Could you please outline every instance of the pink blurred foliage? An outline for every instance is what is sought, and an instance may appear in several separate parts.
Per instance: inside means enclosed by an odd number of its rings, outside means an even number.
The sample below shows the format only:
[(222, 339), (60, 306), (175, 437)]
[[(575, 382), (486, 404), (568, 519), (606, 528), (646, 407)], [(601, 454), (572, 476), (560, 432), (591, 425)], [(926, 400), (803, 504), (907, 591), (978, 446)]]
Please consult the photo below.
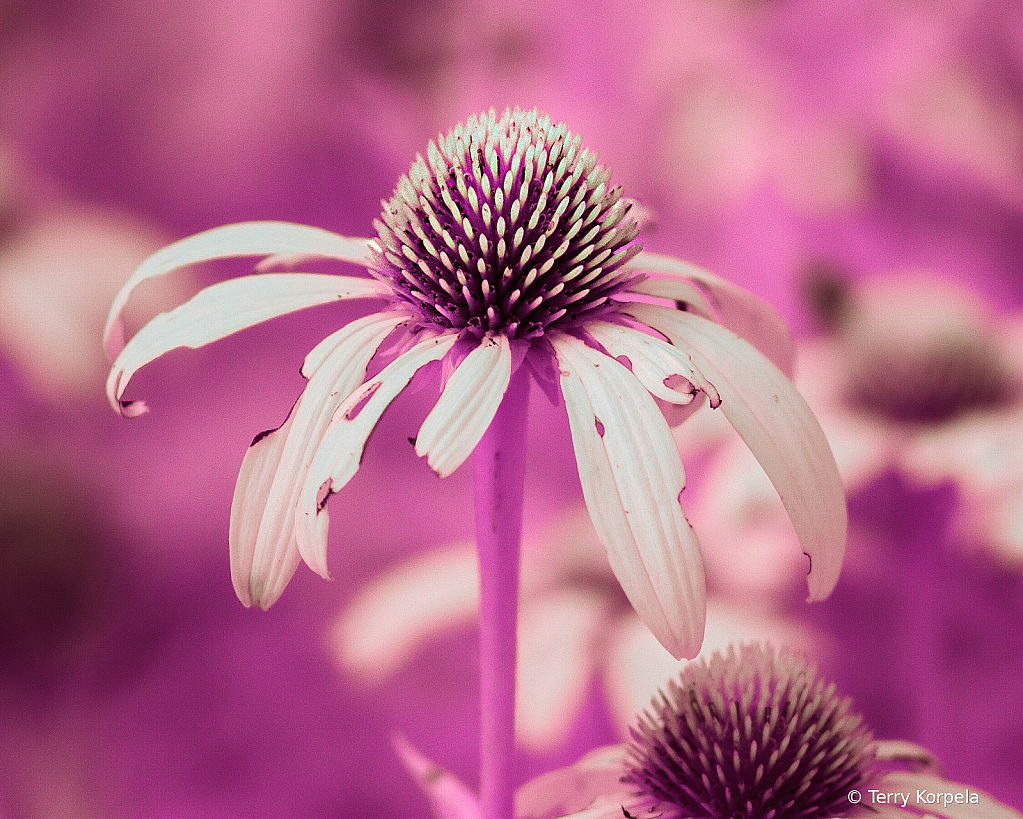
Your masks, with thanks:
[[(238, 219), (282, 218), (360, 233), (426, 141), (477, 109), (535, 104), (586, 137), (626, 190), (654, 210), (647, 248), (681, 254), (766, 297), (806, 336), (816, 327), (799, 294), (808, 268), (835, 265), (859, 280), (887, 270), (925, 270), (966, 284), (995, 305), (983, 327), (1002, 329), (1023, 299), (1019, 246), (1023, 228), (1023, 15), (1012, 1), (970, 0), (951, 4), (717, 0), (521, 3), (469, 0), (162, 3), (78, 0), (70, 4), (12, 2), (0, 8), (0, 138), (22, 171), (0, 177), (3, 258), (32, 238), (37, 309), (53, 310), (61, 334), (5, 303), (0, 344), (0, 422), (5, 456), (35, 465), (13, 481), (38, 508), (31, 520), (76, 521), (67, 504), (87, 509), (78, 546), (53, 554), (54, 535), (28, 529), (33, 561), (20, 561), (5, 528), (5, 580), (23, 610), (3, 609), (2, 742), (4, 817), (96, 816), (213, 817), (428, 816), (428, 808), (390, 750), (389, 731), (399, 728), (473, 784), (477, 725), (472, 630), (441, 639), (372, 693), (337, 672), (325, 634), (361, 586), (401, 561), (471, 534), (469, 469), (440, 482), (406, 444), (431, 405), (435, 381), (395, 404), (337, 509), (329, 587), (301, 570), (288, 597), (269, 613), (243, 611), (232, 596), (225, 547), (232, 484), (251, 434), (280, 424), (303, 384), (296, 370), (309, 346), (352, 314), (322, 308), (251, 330), (209, 349), (172, 354), (138, 378), (154, 412), (139, 424), (124, 423), (103, 404), (98, 324), (119, 271), (164, 238)], [(1016, 405), (947, 439), (934, 439), (927, 471), (937, 485), (907, 487), (887, 473), (853, 499), (856, 538), (869, 541), (895, 518), (911, 531), (856, 545), (835, 598), (815, 609), (801, 604), (802, 556), (777, 542), (780, 557), (753, 564), (726, 532), (704, 535), (711, 584), (748, 614), (797, 616), (832, 634), (827, 661), (879, 726), (908, 728), (913, 696), (890, 682), (912, 678), (889, 625), (907, 605), (893, 578), (912, 576), (898, 545), (934, 532), (923, 525), (954, 508), (964, 517), (948, 521), (957, 583), (930, 585), (946, 616), (939, 659), (946, 731), (969, 731), (976, 740), (956, 746), (951, 771), (1018, 806), (1023, 804), (1017, 751), (1023, 732), (1010, 718), (1017, 695), (1019, 572), (1000, 558), (958, 549), (959, 541), (992, 542), (982, 530), (1019, 483), (976, 468), (1015, 446)], [(579, 501), (564, 411), (534, 396), (526, 515), (540, 526)], [(523, 759), (523, 779), (615, 735), (599, 691), (588, 687), (579, 720), (559, 752)], [(874, 419), (865, 444), (921, 439), (889, 418)], [(64, 262), (82, 271), (73, 302), (51, 294)], [(138, 315), (150, 315), (197, 285), (181, 275)], [(725, 493), (693, 516), (699, 530), (727, 522)], [(69, 600), (67, 582), (89, 606), (53, 620), (54, 599)], [(687, 494), (702, 492), (720, 466), (696, 462)], [(699, 439), (696, 417), (678, 432), (682, 446)], [(1008, 530), (1019, 535), (1018, 508), (1008, 507)], [(213, 268), (195, 273), (202, 282), (224, 275)], [(905, 500), (893, 513), (878, 501)]]

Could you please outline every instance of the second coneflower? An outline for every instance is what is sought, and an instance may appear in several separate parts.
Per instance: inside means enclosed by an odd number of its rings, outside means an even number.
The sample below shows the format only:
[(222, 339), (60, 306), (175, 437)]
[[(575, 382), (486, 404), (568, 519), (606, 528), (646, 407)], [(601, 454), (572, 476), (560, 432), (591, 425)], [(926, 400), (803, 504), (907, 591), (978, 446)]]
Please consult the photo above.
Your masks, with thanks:
[[(416, 451), (443, 477), (475, 453), (477, 535), (481, 569), (481, 632), (484, 708), (496, 716), (490, 736), (484, 719), (484, 753), (509, 758), (514, 687), (514, 631), (528, 389), (533, 381), (564, 397), (586, 504), (627, 598), (660, 641), (677, 657), (696, 655), (702, 640), (705, 590), (699, 546), (678, 503), (685, 473), (657, 401), (684, 407), (703, 396), (722, 411), (763, 465), (781, 494), (810, 563), (810, 599), (825, 597), (836, 581), (844, 552), (846, 513), (837, 468), (817, 422), (788, 379), (792, 345), (781, 319), (762, 301), (713, 275), (673, 258), (641, 252), (636, 219), (607, 171), (566, 127), (534, 112), (515, 111), (472, 118), (429, 146), (426, 159), (418, 157), (385, 206), (375, 239), (346, 238), (320, 229), (278, 222), (243, 223), (211, 230), (172, 244), (145, 261), (114, 300), (104, 341), (116, 357), (107, 385), (110, 402), (127, 416), (146, 411), (142, 403), (122, 400), (130, 378), (139, 368), (175, 347), (199, 347), (259, 322), (300, 309), (342, 299), (381, 298), (383, 309), (338, 329), (310, 352), (301, 370), (309, 383), (282, 426), (256, 437), (242, 464), (231, 514), (230, 542), (234, 585), (242, 603), (269, 606), (282, 592), (301, 559), (326, 577), (326, 500), (356, 474), (367, 438), (387, 406), (428, 362), (442, 361), (447, 376), (439, 399), (415, 438)], [(159, 315), (123, 346), (119, 315), (132, 290), (143, 280), (201, 261), (245, 255), (266, 256), (264, 272), (281, 257), (325, 257), (362, 265), (369, 277), (270, 271), (213, 285), (173, 311)], [(494, 785), (484, 769), (482, 789), (489, 816), (511, 815), (508, 783)], [(366, 368), (380, 349), (397, 350), (394, 359), (369, 379)]]
[[(524, 785), (516, 794), (517, 819), (867, 819), (906, 819), (923, 816), (945, 819), (1020, 819), (1019, 813), (986, 793), (946, 779), (928, 749), (900, 740), (875, 740), (850, 702), (819, 676), (816, 668), (794, 653), (752, 643), (688, 665), (639, 718), (630, 744), (599, 748), (568, 768), (548, 773)], [(429, 786), (415, 751), (398, 744), (403, 759), (447, 819), (480, 819), (471, 793), (447, 774), (444, 793)]]
[[(632, 743), (598, 748), (570, 766), (543, 775), (524, 784), (515, 794), (515, 819), (869, 819), (909, 819), (922, 816), (937, 819), (1020, 819), (1020, 813), (984, 792), (946, 779), (936, 758), (926, 748), (901, 740), (875, 740), (848, 698), (837, 695), (835, 685), (825, 682), (805, 659), (790, 650), (775, 651), (770, 645), (749, 644), (688, 664), (651, 703), (632, 729)], [(422, 756), (402, 737), (396, 737), (395, 749), (425, 792), (438, 819), (487, 819), (474, 793), (456, 777)]]

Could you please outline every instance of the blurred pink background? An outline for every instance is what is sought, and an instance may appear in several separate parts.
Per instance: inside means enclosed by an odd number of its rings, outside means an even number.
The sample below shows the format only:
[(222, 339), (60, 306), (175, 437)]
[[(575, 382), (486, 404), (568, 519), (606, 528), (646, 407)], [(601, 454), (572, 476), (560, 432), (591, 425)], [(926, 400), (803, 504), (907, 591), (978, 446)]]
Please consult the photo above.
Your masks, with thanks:
[[(406, 443), (430, 407), (430, 389), (398, 399), (371, 440), (360, 474), (333, 502), (331, 584), (303, 569), (270, 612), (245, 610), (234, 597), (228, 571), (227, 530), (233, 480), (250, 439), (281, 422), (302, 386), (297, 367), (311, 346), (361, 308), (327, 306), (277, 320), (198, 351), (179, 350), (141, 371), (131, 389), (150, 403), (150, 415), (129, 423), (106, 406), (100, 333), (110, 299), (135, 265), (164, 242), (230, 221), (283, 218), (364, 237), (399, 176), (435, 136), (480, 109), (537, 106), (581, 134), (626, 191), (654, 213), (645, 246), (697, 262), (766, 298), (790, 321), (811, 363), (800, 374), (834, 444), (850, 492), (851, 534), (844, 577), (829, 601), (807, 606), (797, 551), (771, 497), (765, 500), (712, 424), (695, 417), (677, 433), (691, 479), (683, 502), (704, 542), (712, 591), (754, 633), (783, 619), (882, 736), (919, 741), (940, 755), (948, 775), (1023, 809), (1023, 673), (1023, 468), (1017, 328), (1023, 301), (1023, 11), (1016, 1), (640, 0), (631, 4), (478, 0), (206, 2), (0, 2), (0, 818), (5, 819), (428, 817), (428, 805), (391, 751), (390, 734), (400, 729), (425, 753), (475, 784), (478, 674), (471, 617), (429, 636), (387, 677), (368, 682), (338, 660), (337, 620), (383, 571), (472, 536), (471, 466), (439, 481)], [(526, 530), (564, 541), (590, 537), (559, 526), (577, 510), (581, 495), (563, 410), (533, 396)], [(588, 678), (564, 731), (541, 748), (523, 744), (520, 779), (572, 761), (589, 748), (621, 738), (606, 675)], [(213, 280), (251, 269), (244, 260), (176, 275), (133, 299), (132, 328)], [(920, 320), (919, 280), (938, 283), (941, 321)], [(573, 649), (550, 623), (551, 651)]]

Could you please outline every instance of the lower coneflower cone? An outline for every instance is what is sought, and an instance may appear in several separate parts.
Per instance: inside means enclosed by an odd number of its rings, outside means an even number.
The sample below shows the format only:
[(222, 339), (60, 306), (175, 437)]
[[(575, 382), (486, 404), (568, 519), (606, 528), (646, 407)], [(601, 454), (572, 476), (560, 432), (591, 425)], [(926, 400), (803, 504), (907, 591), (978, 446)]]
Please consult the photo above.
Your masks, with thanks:
[(851, 712), (851, 699), (836, 696), (835, 689), (818, 678), (816, 669), (795, 654), (752, 645), (689, 664), (633, 729), (625, 783), (650, 800), (650, 808), (662, 816), (698, 819), (813, 819), (846, 815), (850, 811), (849, 792), (870, 783), (874, 769), (873, 741), (860, 716)]
[(620, 188), (609, 188), (610, 174), (567, 128), (535, 112), (517, 110), (470, 119), (428, 147), (427, 158), (418, 157), (383, 207), (383, 218), (374, 223), (380, 239), (373, 249), (375, 274), (392, 286), (396, 297), (408, 304), (424, 326), (467, 332), (477, 337), (501, 332), (511, 339), (533, 339), (554, 328), (568, 329), (608, 307), (610, 297), (620, 290), (631, 274), (621, 268), (641, 250), (630, 202), (621, 198)]

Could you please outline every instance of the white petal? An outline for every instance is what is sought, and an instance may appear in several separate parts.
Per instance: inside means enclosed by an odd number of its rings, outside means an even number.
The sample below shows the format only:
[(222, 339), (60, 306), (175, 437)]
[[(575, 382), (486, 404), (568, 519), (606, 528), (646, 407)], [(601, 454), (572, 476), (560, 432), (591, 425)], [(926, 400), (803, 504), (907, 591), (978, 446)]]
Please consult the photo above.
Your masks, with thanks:
[(880, 760), (888, 762), (907, 762), (928, 770), (935, 775), (940, 775), (940, 764), (931, 752), (922, 746), (903, 740), (880, 740), (875, 743), (876, 757)]
[[(741, 439), (728, 428), (726, 437), (713, 454), (690, 510), (690, 516), (698, 522), (709, 585), (718, 587), (732, 600), (752, 599), (760, 609), (780, 606), (805, 580), (806, 558), (798, 548), (798, 540), (775, 489), (763, 469)], [(720, 412), (715, 416), (727, 426), (727, 420)]]
[(662, 333), (691, 358), (696, 368), (716, 387), (721, 398), (721, 410), (761, 464), (783, 501), (801, 545), (811, 562), (808, 579), (811, 601), (825, 598), (838, 580), (844, 555), (847, 529), (846, 503), (838, 470), (825, 435), (809, 407), (785, 375), (749, 344), (721, 326), (693, 314), (649, 304), (629, 304), (626, 312)]
[[(369, 362), (379, 345), (404, 318), (398, 313), (371, 315), (351, 323), (326, 339), (333, 347), (310, 380), (284, 425), (277, 430), (261, 436), (247, 452), (240, 470), (231, 511), (230, 546), (233, 579), (238, 596), (245, 605), (256, 604), (266, 608), (278, 598), (294, 571), (298, 554), (294, 528), (294, 509), (297, 504), (306, 468), (337, 407), (363, 380)], [(326, 565), (313, 565), (314, 569), (326, 576)]]
[(144, 280), (190, 265), (211, 260), (231, 257), (276, 254), (312, 254), (365, 265), (370, 260), (369, 239), (344, 237), (319, 228), (282, 222), (246, 222), (215, 228), (183, 239), (166, 246), (149, 257), (135, 270), (115, 297), (109, 312), (103, 336), (105, 348), (110, 359), (117, 355), (124, 343), (121, 313), (132, 291)]
[(396, 751), (406, 768), (413, 776), (429, 800), (434, 816), (438, 819), (483, 819), (477, 798), (470, 789), (455, 776), (429, 760), (421, 754), (401, 735), (396, 735), (392, 741)]
[(273, 541), (268, 549), (257, 551), (256, 545), (263, 513), (258, 501), (265, 497), (277, 471), (286, 440), (292, 427), (294, 409), (284, 424), (275, 431), (254, 441), (247, 451), (238, 475), (231, 510), (229, 537), (232, 581), (239, 600), (247, 607), (255, 603), (266, 607), (280, 596), (301, 561), (294, 536)]
[(325, 274), (280, 273), (230, 279), (203, 289), (190, 300), (171, 311), (157, 315), (136, 334), (120, 352), (112, 367), (107, 383), (107, 394), (112, 406), (128, 415), (137, 415), (144, 411), (144, 405), (128, 403), (122, 407), (120, 400), (129, 381), (138, 369), (169, 351), (179, 347), (198, 348), (260, 322), (309, 307), (339, 300), (385, 296), (389, 289), (377, 280)]
[(626, 356), (630, 361), (632, 373), (649, 392), (661, 399), (676, 404), (689, 404), (693, 399), (693, 393), (676, 391), (665, 384), (674, 376), (681, 376), (697, 388), (707, 393), (711, 400), (711, 405), (716, 406), (719, 400), (715, 389), (692, 365), (691, 361), (676, 347), (652, 336), (635, 329), (612, 323), (595, 321), (587, 323), (586, 331), (614, 357)]
[(593, 678), (599, 649), (607, 622), (608, 602), (605, 596), (595, 591), (569, 588), (526, 601), (519, 609), (516, 690), (516, 736), (522, 746), (532, 753), (548, 753), (559, 747), (567, 737), (583, 706)]
[(699, 545), (678, 503), (686, 479), (666, 422), (649, 394), (623, 365), (570, 336), (560, 335), (552, 339), (562, 370), (561, 380), (585, 501), (614, 571), (634, 608), (665, 648), (676, 657), (694, 657), (702, 642), (705, 612), (705, 583)]
[(404, 563), (371, 582), (346, 608), (331, 631), (331, 648), (341, 667), (371, 684), (379, 684), (409, 661), (420, 647), (456, 626), (475, 622), (478, 614), (479, 598), (479, 569), (475, 544), (464, 544), (428, 552)]
[(429, 465), (441, 477), (446, 477), (459, 467), (473, 451), (490, 424), (510, 381), (512, 356), (508, 340), (503, 334), (492, 338), (484, 339), (479, 346), (470, 352), (449, 378), (440, 398), (423, 423), (416, 438), (416, 453), (420, 456), (427, 456)]
[[(692, 310), (711, 319), (716, 318), (716, 313), (704, 293), (691, 281), (675, 277), (669, 278), (645, 275), (627, 284), (625, 291), (669, 300), (681, 304), (685, 304), (687, 310)], [(637, 259), (646, 259), (654, 255), (641, 252), (631, 261), (629, 266), (635, 268)], [(691, 267), (686, 263), (679, 261), (682, 268), (687, 270)]]
[[(590, 817), (590, 813), (580, 813), (604, 805), (613, 806), (620, 818), (622, 801), (629, 799), (631, 789), (620, 782), (625, 770), (626, 750), (621, 744), (599, 748), (587, 754), (573, 765), (544, 774), (520, 786), (515, 793), (515, 811), (517, 819), (547, 819), (578, 814)], [(596, 812), (593, 816), (604, 815)], [(607, 816), (614, 816), (610, 811)]]
[[(1021, 813), (1000, 802), (985, 792), (931, 775), (899, 771), (885, 774), (878, 784), (878, 789), (887, 792), (909, 793), (908, 806), (924, 813), (950, 819), (1021, 819)], [(926, 795), (923, 801), (917, 801), (918, 791), (936, 796), (936, 803), (930, 803)], [(953, 801), (958, 793), (964, 802), (957, 803)]]
[(789, 328), (782, 317), (766, 302), (748, 291), (699, 267), (669, 256), (641, 251), (629, 264), (632, 269), (684, 278), (647, 278), (628, 288), (632, 292), (693, 304), (706, 316), (706, 302), (692, 300), (692, 282), (703, 291), (717, 312), (717, 320), (758, 349), (788, 376), (792, 376), (795, 357), (795, 344)]
[(302, 557), (312, 566), (326, 566), (326, 530), (327, 514), (324, 507), (326, 497), (342, 488), (357, 472), (367, 439), (384, 411), (421, 367), (446, 355), (458, 338), (456, 334), (445, 334), (421, 341), (392, 362), (374, 377), (363, 383), (336, 411), (313, 458), (303, 483), (299, 503), (293, 511), (297, 518), (297, 538)]

